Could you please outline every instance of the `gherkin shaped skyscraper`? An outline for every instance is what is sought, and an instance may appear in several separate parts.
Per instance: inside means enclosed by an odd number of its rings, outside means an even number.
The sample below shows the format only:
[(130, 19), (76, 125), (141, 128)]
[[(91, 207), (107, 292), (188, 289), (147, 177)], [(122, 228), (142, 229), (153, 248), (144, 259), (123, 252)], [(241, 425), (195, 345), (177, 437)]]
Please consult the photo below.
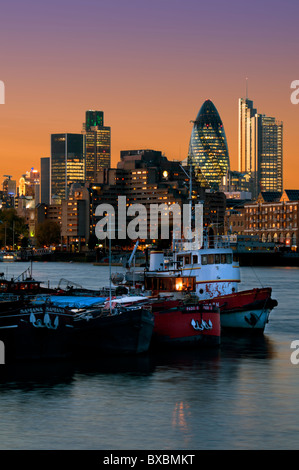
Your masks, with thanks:
[(193, 166), (196, 178), (205, 187), (217, 191), (222, 182), (222, 178), (226, 176), (230, 168), (229, 156), (226, 137), (222, 121), (216, 108), (211, 100), (206, 100), (203, 104), (194, 122), (189, 145), (189, 149), (188, 162)]

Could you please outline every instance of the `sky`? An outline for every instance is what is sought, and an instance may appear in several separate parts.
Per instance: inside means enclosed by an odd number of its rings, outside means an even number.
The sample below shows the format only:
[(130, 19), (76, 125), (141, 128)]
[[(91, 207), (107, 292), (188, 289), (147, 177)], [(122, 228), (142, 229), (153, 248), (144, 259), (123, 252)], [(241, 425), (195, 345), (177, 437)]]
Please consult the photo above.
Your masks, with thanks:
[(0, 182), (5, 174), (17, 179), (31, 168), (40, 169), (40, 158), (50, 156), (50, 133), (81, 132), (86, 109), (104, 110), (104, 124), (111, 127), (112, 166), (116, 166), (122, 150), (147, 148), (162, 151), (169, 159), (183, 160), (187, 155), (192, 123), (205, 99), (211, 99), (219, 112), (226, 133), (232, 170), (238, 170), (238, 99), (245, 96), (247, 79), (249, 97), (259, 113), (274, 117), (284, 123), (284, 189), (299, 189), (299, 106), (291, 103), (291, 82), (299, 78), (299, 2), (295, 0), (254, 0), (248, 1), (224, 0), (125, 0), (53, 0), (47, 3), (36, 0), (11, 0), (0, 5), (0, 80), (5, 84), (5, 104), (0, 104)]

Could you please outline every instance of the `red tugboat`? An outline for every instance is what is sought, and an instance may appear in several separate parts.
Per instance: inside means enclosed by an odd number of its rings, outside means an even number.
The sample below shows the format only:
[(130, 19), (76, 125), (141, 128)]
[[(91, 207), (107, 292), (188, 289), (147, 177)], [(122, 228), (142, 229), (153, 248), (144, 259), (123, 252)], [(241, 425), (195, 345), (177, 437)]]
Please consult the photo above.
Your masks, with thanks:
[(236, 332), (240, 331), (247, 332), (263, 333), (271, 311), (277, 305), (277, 301), (271, 297), (272, 293), (272, 287), (258, 288), (250, 290), (238, 291), (238, 286), (240, 282), (240, 272), (239, 263), (233, 259), (233, 252), (228, 242), (221, 238), (217, 239), (213, 237), (212, 243), (206, 237), (202, 246), (196, 246), (196, 243), (175, 242), (173, 249), (168, 257), (161, 251), (151, 251), (149, 266), (138, 272), (129, 271), (126, 275), (126, 281), (131, 285), (132, 279), (142, 287), (144, 295), (158, 295), (162, 297), (171, 294), (175, 299), (179, 296), (183, 298), (192, 296), (196, 306), (216, 307), (220, 308), (221, 331), (226, 331)]
[(212, 347), (220, 345), (221, 340), (220, 313), (219, 309), (213, 306), (197, 305), (189, 305), (179, 300), (161, 300), (152, 304), (152, 311), (155, 323), (152, 341), (154, 345), (173, 345), (177, 346), (184, 345), (193, 345), (207, 347)]
[[(160, 288), (159, 295), (149, 296), (128, 296), (112, 299), (112, 308), (136, 306), (143, 306), (147, 309), (150, 308), (154, 319), (154, 326), (151, 344), (152, 347), (163, 346), (183, 346), (212, 347), (219, 346), (221, 342), (220, 311), (218, 307), (211, 305), (199, 305), (197, 301), (192, 297), (192, 292), (187, 298), (182, 292), (178, 292), (174, 299), (174, 293), (163, 289), (163, 282), (160, 282)], [(176, 278), (176, 282), (184, 282), (195, 285), (194, 279), (190, 278)], [(166, 284), (166, 289), (169, 284), (169, 277)], [(105, 307), (108, 309), (109, 299)]]

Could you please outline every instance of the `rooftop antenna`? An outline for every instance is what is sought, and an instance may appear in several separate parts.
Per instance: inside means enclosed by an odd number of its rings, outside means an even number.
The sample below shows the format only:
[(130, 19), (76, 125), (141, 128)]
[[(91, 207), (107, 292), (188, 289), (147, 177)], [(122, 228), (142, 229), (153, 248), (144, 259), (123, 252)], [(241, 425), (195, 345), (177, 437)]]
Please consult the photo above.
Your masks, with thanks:
[(246, 76), (246, 101), (248, 98), (248, 79)]

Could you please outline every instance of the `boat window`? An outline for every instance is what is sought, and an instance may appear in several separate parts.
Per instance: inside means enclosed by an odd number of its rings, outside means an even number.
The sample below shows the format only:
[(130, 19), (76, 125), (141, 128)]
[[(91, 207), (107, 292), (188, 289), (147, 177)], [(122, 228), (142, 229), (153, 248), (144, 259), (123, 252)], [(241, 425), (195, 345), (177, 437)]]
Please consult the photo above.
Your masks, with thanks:
[(214, 255), (212, 254), (208, 254), (208, 264), (214, 264)]
[(186, 255), (184, 261), (185, 261), (185, 265), (190, 264), (191, 258), (190, 260), (191, 256), (192, 255)]
[(180, 278), (176, 278), (175, 286), (175, 290), (178, 291), (187, 291), (185, 292), (195, 291), (195, 278), (191, 277), (178, 277)]
[(215, 264), (220, 264), (220, 254), (215, 254)]
[(207, 255), (201, 255), (201, 263), (202, 265), (206, 265), (207, 263)]
[(145, 287), (150, 290), (162, 292), (185, 291), (195, 291), (195, 278), (191, 277), (163, 278), (157, 278), (146, 278), (145, 283)]
[(226, 263), (226, 254), (221, 254), (221, 263), (224, 264)]
[(231, 254), (227, 254), (226, 256), (227, 262), (228, 264), (232, 264), (232, 255)]
[(198, 256), (197, 255), (193, 255), (193, 264), (197, 264), (198, 262)]
[(177, 258), (178, 266), (182, 266), (183, 264), (183, 256), (178, 256)]

